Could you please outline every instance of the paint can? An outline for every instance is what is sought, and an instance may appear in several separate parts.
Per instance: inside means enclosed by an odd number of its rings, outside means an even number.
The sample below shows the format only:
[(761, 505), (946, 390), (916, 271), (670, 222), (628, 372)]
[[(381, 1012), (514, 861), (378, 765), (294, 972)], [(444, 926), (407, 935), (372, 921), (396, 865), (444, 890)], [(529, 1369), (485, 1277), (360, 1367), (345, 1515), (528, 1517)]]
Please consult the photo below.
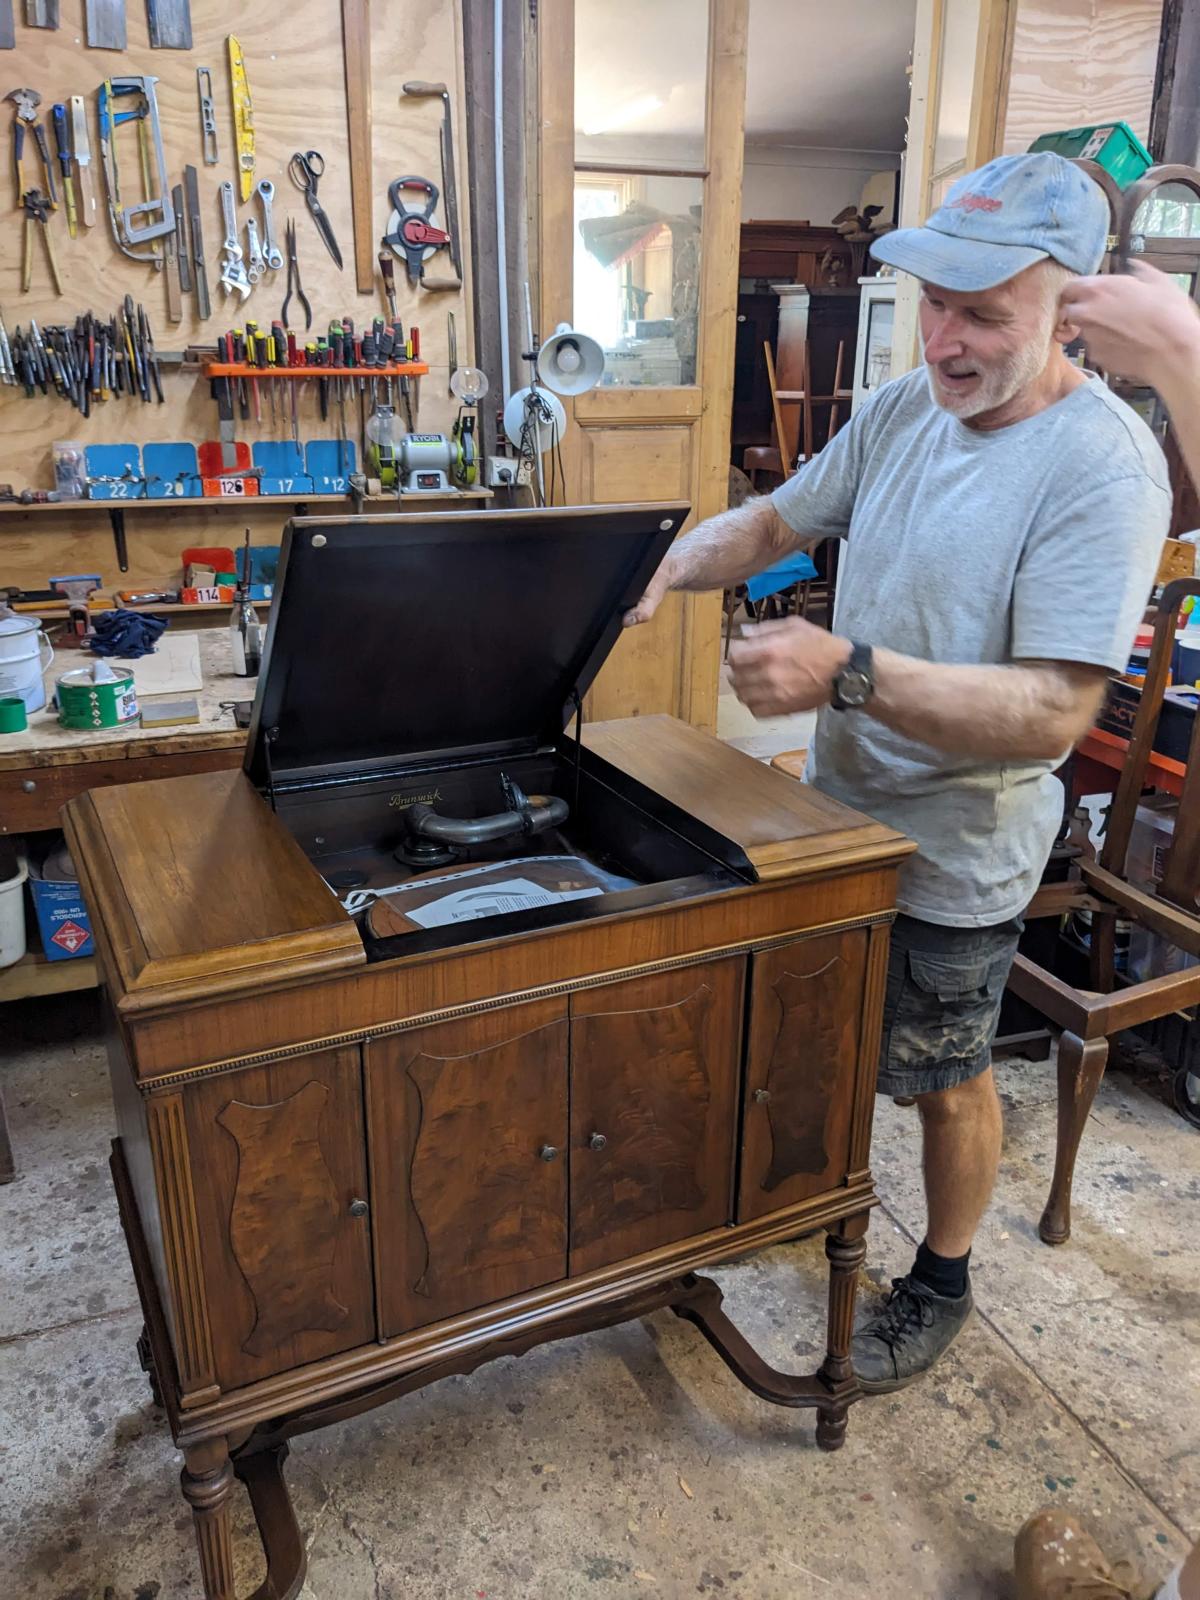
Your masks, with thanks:
[(114, 670), (101, 660), (95, 667), (74, 670), (61, 675), (57, 681), (57, 698), (60, 724), (65, 728), (82, 730), (112, 728), (136, 721), (139, 714), (133, 674), (126, 670)]

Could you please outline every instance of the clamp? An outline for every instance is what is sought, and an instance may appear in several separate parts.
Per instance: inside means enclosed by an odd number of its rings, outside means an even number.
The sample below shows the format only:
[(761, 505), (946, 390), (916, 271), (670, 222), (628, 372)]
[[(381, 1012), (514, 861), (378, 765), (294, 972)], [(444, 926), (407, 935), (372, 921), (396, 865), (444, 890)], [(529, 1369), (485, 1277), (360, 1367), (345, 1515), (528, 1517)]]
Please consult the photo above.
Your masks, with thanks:
[[(415, 286), (423, 280), (425, 259), (450, 242), (450, 235), (430, 222), (439, 198), (439, 191), (431, 181), (422, 177), (411, 175), (398, 178), (390, 184), (388, 193), (392, 211), (383, 243), (406, 260), (409, 280)], [(417, 191), (425, 196), (425, 205), (408, 206), (403, 198), (406, 190)]]

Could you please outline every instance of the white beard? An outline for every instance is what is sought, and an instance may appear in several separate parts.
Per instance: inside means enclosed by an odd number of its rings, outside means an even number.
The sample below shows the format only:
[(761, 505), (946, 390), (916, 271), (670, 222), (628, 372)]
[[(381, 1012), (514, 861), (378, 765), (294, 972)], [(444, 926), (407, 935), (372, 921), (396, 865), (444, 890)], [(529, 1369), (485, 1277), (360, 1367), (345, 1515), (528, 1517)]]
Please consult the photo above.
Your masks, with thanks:
[(960, 397), (945, 393), (937, 384), (933, 370), (927, 363), (926, 374), (931, 396), (935, 403), (961, 420), (966, 420), (997, 409), (1009, 402), (1039, 377), (1045, 368), (1049, 353), (1048, 346), (1056, 315), (1056, 307), (1051, 305), (1047, 310), (1043, 325), (1029, 343), (989, 368), (980, 368), (980, 383), (974, 392)]

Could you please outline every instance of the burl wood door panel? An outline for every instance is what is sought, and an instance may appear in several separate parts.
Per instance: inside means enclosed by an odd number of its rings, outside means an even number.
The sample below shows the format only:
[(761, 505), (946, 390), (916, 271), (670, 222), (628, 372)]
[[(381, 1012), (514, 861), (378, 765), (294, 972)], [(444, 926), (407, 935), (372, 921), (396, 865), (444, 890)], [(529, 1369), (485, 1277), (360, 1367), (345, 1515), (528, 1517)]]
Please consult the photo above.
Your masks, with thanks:
[(735, 1151), (744, 958), (731, 958), (600, 987), (572, 996), (571, 1053), (571, 1272), (576, 1275), (731, 1221), (733, 1161)]
[(557, 999), (507, 1008), (370, 1042), (367, 1047), (367, 1078), (381, 1330), (385, 1338), (562, 1278), (566, 1273), (567, 1001)]
[(375, 1333), (369, 1214), (352, 1214), (351, 1203), (368, 1197), (358, 1046), (312, 1054), (211, 1078), (187, 1087), (184, 1098), (205, 1285), (211, 1321), (216, 1377), (222, 1388), (232, 1388), (370, 1341)]
[(847, 1169), (864, 994), (867, 930), (860, 929), (809, 938), (752, 956), (751, 995), (738, 1221), (748, 1221), (839, 1185)]

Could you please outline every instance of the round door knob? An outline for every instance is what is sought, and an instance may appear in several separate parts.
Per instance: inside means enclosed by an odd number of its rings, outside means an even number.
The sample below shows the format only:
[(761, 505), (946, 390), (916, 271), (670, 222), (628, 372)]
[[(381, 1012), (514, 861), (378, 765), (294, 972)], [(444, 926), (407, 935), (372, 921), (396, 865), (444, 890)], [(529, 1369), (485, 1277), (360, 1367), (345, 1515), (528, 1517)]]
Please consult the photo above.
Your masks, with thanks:
[(598, 1132), (594, 1132), (589, 1139), (589, 1147), (594, 1151), (601, 1151), (605, 1149), (608, 1143), (606, 1136)]
[(764, 1088), (758, 1088), (753, 1093), (753, 1097), (756, 1102), (761, 1103), (768, 1103), (771, 1099), (771, 1095), (770, 1091)]
[(36, 791), (37, 785), (35, 780), (29, 779), (24, 779), (21, 785), (23, 792), (27, 793), (32, 793)]
[(352, 1217), (361, 1217), (367, 1215), (369, 1209), (368, 1202), (362, 1199), (353, 1199), (349, 1206), (349, 1212)]
[(539, 1153), (540, 1159), (546, 1162), (551, 1162), (558, 1158), (559, 1152), (558, 1148), (548, 1144), (541, 1147)]

